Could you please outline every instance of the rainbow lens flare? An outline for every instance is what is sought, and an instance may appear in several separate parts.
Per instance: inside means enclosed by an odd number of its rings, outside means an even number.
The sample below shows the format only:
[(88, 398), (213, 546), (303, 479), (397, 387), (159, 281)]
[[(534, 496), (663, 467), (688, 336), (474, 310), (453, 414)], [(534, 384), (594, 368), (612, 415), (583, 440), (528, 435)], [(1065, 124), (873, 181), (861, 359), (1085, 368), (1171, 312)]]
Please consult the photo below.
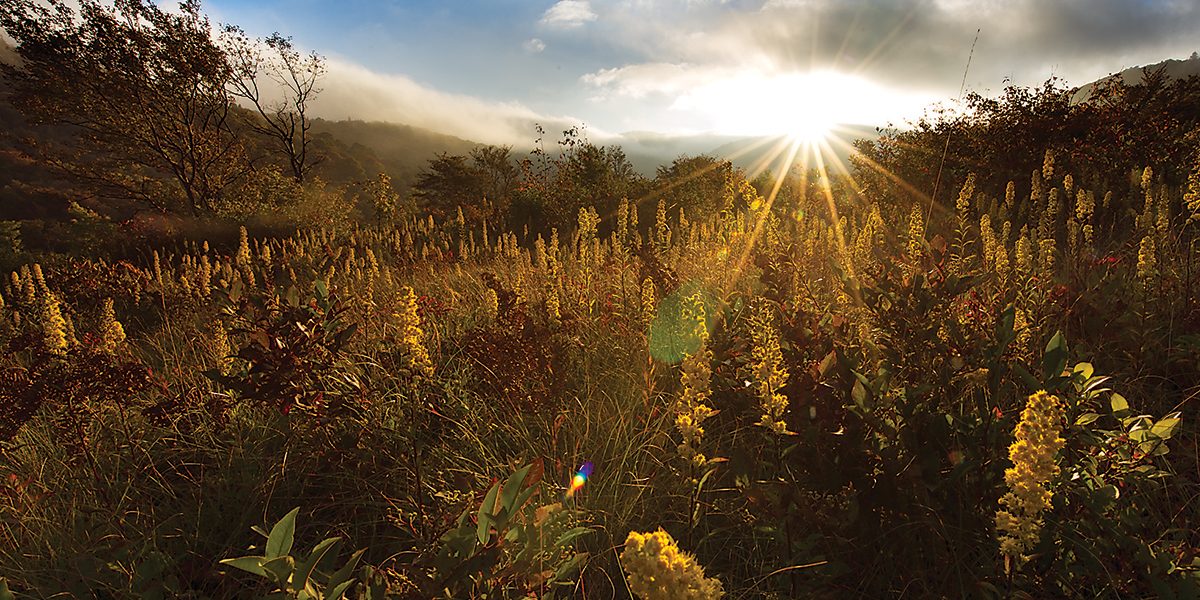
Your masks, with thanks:
[(566, 493), (566, 498), (571, 498), (575, 492), (582, 488), (592, 473), (594, 464), (590, 461), (585, 461), (572, 478), (568, 489)]

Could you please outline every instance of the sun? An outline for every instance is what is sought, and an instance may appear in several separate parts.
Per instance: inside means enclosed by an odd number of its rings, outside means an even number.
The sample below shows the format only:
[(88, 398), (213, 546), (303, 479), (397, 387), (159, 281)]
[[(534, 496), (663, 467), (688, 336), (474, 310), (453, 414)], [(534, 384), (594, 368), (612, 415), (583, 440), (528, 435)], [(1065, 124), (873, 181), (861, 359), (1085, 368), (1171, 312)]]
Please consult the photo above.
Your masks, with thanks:
[(792, 142), (814, 144), (825, 140), (838, 124), (831, 116), (830, 113), (817, 110), (799, 110), (781, 117), (779, 126), (782, 131)]
[(882, 122), (886, 120), (883, 109), (907, 104), (907, 98), (859, 76), (835, 70), (789, 71), (740, 69), (693, 88), (678, 98), (672, 108), (693, 113), (709, 123), (712, 130), (725, 134), (760, 136), (785, 136), (798, 143), (818, 144), (829, 139), (840, 126)]

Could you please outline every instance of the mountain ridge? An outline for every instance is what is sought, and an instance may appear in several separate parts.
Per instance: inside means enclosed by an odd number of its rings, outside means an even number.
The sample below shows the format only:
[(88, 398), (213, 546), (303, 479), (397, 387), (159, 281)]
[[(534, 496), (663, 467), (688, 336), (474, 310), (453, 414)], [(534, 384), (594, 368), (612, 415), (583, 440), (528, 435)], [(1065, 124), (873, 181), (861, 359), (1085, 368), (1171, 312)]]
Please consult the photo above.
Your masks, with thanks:
[(1088, 98), (1096, 86), (1119, 78), (1125, 85), (1136, 85), (1142, 82), (1145, 74), (1161, 68), (1169, 80), (1180, 79), (1200, 74), (1200, 53), (1195, 52), (1187, 59), (1168, 59), (1148, 65), (1130, 67), (1080, 86), (1075, 89), (1071, 99), (1072, 103), (1084, 102)]

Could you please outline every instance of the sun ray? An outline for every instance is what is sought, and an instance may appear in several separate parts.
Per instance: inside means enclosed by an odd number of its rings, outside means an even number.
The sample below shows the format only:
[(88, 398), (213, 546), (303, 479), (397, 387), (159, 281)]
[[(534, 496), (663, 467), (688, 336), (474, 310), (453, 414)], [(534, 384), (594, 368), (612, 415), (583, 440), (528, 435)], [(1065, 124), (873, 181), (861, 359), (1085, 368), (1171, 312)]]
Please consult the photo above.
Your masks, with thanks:
[[(781, 171), (768, 197), (764, 202), (761, 214), (755, 224), (754, 229), (746, 243), (743, 251), (736, 264), (731, 277), (736, 277), (743, 271), (755, 246), (769, 215), (778, 191), (782, 184), (783, 179), (786, 175), (786, 171)], [(785, 162), (789, 164), (793, 163), (802, 143), (797, 141), (789, 145), (788, 154)], [(726, 283), (724, 287), (728, 289), (732, 281)]]
[[(834, 230), (835, 239), (838, 245), (838, 260), (843, 262), (848, 255), (848, 250), (845, 240), (845, 233), (842, 229), (831, 184), (822, 154), (818, 151), (815, 155), (820, 182), (831, 217), (831, 223)], [(851, 289), (853, 298), (856, 304), (862, 304), (861, 294), (856, 283)], [(858, 282), (852, 265), (850, 265), (849, 274), (852, 280)]]

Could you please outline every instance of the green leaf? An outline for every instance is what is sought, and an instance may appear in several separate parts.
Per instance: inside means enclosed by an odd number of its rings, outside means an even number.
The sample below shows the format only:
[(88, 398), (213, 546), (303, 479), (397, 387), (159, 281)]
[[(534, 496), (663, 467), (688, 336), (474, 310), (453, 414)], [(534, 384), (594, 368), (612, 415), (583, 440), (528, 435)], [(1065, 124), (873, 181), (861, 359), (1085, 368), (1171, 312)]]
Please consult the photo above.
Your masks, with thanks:
[(476, 536), (479, 544), (486, 544), (489, 537), (489, 532), (492, 520), (491, 513), (494, 509), (496, 497), (500, 488), (500, 484), (496, 482), (489, 490), (485, 496), (478, 512)]
[(523, 488), (523, 483), (533, 464), (530, 464), (518, 470), (512, 474), (504, 484), (500, 497), (500, 506), (504, 508), (510, 515), (516, 512), (514, 504), (517, 497)]
[(819, 365), (818, 370), (819, 374), (824, 378), (830, 377), (834, 369), (837, 365), (838, 359), (836, 350), (831, 351), (824, 357)]
[(591, 533), (591, 529), (584, 527), (575, 527), (562, 534), (556, 541), (554, 545), (557, 548), (562, 548), (576, 539), (586, 534)]
[(340, 538), (335, 537), (326, 539), (315, 546), (312, 552), (308, 558), (297, 566), (293, 583), (293, 588), (299, 590), (305, 588), (312, 573), (316, 566), (325, 555), (329, 552), (340, 542)]
[(1082, 362), (1077, 364), (1076, 364), (1072, 370), (1073, 375), (1078, 375), (1084, 381), (1086, 381), (1092, 377), (1094, 373), (1094, 366), (1090, 363)]
[(1174, 412), (1158, 421), (1151, 427), (1150, 432), (1154, 435), (1163, 440), (1170, 439), (1179, 427), (1181, 420), (1179, 412)]
[(1060, 377), (1067, 363), (1068, 357), (1068, 351), (1065, 339), (1060, 331), (1055, 334), (1048, 343), (1046, 347), (1043, 359), (1043, 381), (1049, 385)]
[(1100, 501), (1103, 506), (1111, 503), (1120, 497), (1120, 491), (1118, 487), (1112, 484), (1108, 484), (1095, 490), (1095, 497)]
[(276, 523), (272, 528), (268, 538), (265, 550), (265, 558), (274, 559), (289, 554), (294, 541), (295, 521), (300, 509), (296, 507)]
[[(348, 559), (347, 563), (330, 577), (327, 584), (330, 588), (330, 593), (340, 587), (344, 591), (343, 583), (354, 583), (351, 578), (353, 571), (366, 549), (365, 548), (357, 551)], [(337, 597), (327, 594), (325, 599), (330, 600)]]
[(581, 567), (584, 562), (588, 559), (588, 553), (584, 552), (580, 552), (575, 555), (569, 560), (565, 562), (556, 569), (553, 579), (553, 581), (564, 581), (570, 575)]
[(1082, 391), (1088, 398), (1093, 397), (1098, 394), (1105, 391), (1110, 391), (1109, 388), (1100, 387), (1111, 379), (1111, 377), (1103, 376), (1089, 378), (1085, 383), (1085, 385)]
[(538, 489), (534, 487), (529, 487), (524, 490), (516, 499), (514, 503), (515, 507), (511, 514), (507, 516), (511, 517), (513, 515), (519, 513), (520, 509), (527, 503), (529, 499)]
[(324, 596), (324, 600), (338, 600), (343, 597), (348, 588), (356, 582), (352, 580), (341, 583), (329, 589)]
[(295, 559), (289, 555), (283, 555), (262, 563), (262, 569), (282, 587), (286, 584), (293, 574), (295, 569)]
[(1022, 381), (1030, 391), (1035, 391), (1043, 388), (1042, 383), (1035, 378), (1024, 365), (1018, 362), (1013, 364), (1011, 369)]
[(1113, 392), (1111, 396), (1110, 403), (1113, 414), (1118, 417), (1122, 417), (1130, 412), (1130, 408), (1126, 399), (1120, 393)]
[(6, 578), (0, 578), (0, 600), (15, 600), (15, 596), (10, 590), (8, 586)]
[(1094, 422), (1099, 419), (1100, 415), (1096, 413), (1086, 413), (1079, 416), (1074, 424), (1077, 426), (1085, 426), (1090, 424)]
[(219, 563), (239, 569), (259, 576), (266, 577), (267, 573), (262, 567), (263, 557), (259, 556), (247, 556), (221, 560)]
[(167, 567), (167, 557), (160, 552), (152, 551), (136, 567), (132, 576), (132, 586), (135, 591), (145, 592), (146, 589), (152, 587), (156, 584), (161, 582), (163, 574)]
[(864, 410), (868, 409), (866, 403), (868, 399), (868, 394), (866, 386), (864, 386), (861, 380), (856, 380), (851, 391), (851, 397), (856, 406)]

